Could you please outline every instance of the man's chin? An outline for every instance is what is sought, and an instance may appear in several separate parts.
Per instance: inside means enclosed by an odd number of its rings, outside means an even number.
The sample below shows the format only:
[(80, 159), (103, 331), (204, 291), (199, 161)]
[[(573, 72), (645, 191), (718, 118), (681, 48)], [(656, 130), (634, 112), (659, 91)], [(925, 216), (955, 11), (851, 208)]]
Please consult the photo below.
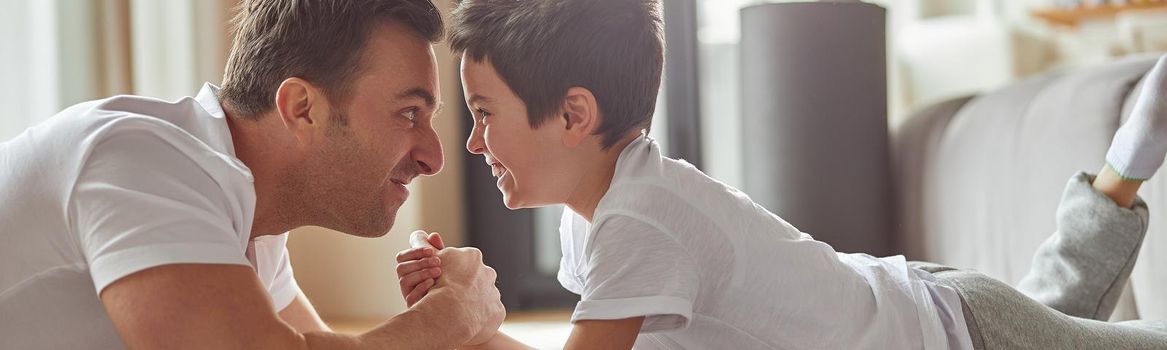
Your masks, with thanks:
[(369, 225), (370, 227), (357, 228), (348, 233), (355, 236), (367, 238), (376, 238), (381, 237), (385, 235), (390, 231), (392, 227), (392, 223), (386, 225)]
[(364, 225), (354, 225), (353, 227), (349, 227), (345, 232), (354, 236), (369, 238), (375, 238), (384, 236), (391, 230), (394, 224), (396, 213), (395, 209), (394, 211), (386, 215), (374, 218), (372, 217), (366, 217), (367, 221), (365, 221)]

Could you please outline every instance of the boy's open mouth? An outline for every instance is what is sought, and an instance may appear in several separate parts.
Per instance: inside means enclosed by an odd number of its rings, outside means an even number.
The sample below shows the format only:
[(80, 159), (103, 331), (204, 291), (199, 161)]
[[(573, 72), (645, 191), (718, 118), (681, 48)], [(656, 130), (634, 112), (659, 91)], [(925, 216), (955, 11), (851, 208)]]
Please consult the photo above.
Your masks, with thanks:
[(507, 170), (505, 167), (500, 164), (502, 163), (495, 162), (490, 164), (490, 165), (492, 169), (492, 174), (497, 178), (501, 177), (506, 174)]

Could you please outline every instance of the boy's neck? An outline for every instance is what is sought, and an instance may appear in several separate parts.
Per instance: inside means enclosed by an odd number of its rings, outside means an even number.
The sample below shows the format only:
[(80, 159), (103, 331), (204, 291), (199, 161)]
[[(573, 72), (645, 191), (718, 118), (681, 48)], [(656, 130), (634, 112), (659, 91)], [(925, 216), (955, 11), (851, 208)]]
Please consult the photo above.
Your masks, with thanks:
[(571, 210), (584, 217), (590, 224), (597, 206), (608, 190), (612, 181), (619, 156), (628, 145), (642, 134), (638, 132), (625, 137), (606, 150), (597, 154), (593, 160), (585, 164), (583, 175), (576, 187), (565, 203)]

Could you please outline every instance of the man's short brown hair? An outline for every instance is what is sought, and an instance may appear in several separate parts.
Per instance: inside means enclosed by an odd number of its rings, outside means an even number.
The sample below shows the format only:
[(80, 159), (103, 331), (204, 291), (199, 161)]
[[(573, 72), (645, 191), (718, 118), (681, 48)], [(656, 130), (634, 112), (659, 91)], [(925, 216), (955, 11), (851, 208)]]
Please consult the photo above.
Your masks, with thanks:
[(610, 147), (631, 130), (650, 127), (660, 83), (664, 59), (663, 25), (660, 0), (462, 0), (454, 11), (449, 41), (452, 49), (479, 63), (487, 58), (504, 81), (527, 106), (529, 123), (533, 128), (554, 117), (570, 87), (584, 87), (594, 94), (603, 118), (597, 134), (602, 135), (604, 147)]
[(371, 31), (379, 24), (394, 22), (402, 23), (413, 29), (423, 38), (431, 42), (438, 42), (443, 34), (443, 24), (439, 13), (430, 0), (244, 0), (234, 20), (234, 40), (223, 79), (220, 97), (232, 112), (245, 119), (254, 119), (273, 108), (276, 91), (283, 80), (292, 77), (299, 77), (321, 87), (328, 98), (338, 104), (346, 104), (354, 77), (364, 69), (363, 57)]

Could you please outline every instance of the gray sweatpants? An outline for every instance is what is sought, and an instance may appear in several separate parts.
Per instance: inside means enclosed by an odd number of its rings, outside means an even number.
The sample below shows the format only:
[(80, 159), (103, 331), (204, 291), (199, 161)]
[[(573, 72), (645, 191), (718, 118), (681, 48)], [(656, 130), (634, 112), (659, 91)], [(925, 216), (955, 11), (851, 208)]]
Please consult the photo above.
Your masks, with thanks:
[(1081, 173), (1074, 176), (1066, 186), (1057, 214), (1057, 231), (1038, 248), (1029, 273), (1015, 288), (980, 273), (928, 263), (913, 262), (912, 266), (933, 274), (941, 283), (957, 290), (963, 302), (965, 318), (975, 349), (1167, 349), (1167, 320), (1155, 321), (1105, 322), (1113, 311), (1132, 270), (1146, 232), (1148, 217), (1147, 205), (1139, 198), (1131, 209), (1119, 207), (1109, 198), (1093, 189), (1091, 176)]

